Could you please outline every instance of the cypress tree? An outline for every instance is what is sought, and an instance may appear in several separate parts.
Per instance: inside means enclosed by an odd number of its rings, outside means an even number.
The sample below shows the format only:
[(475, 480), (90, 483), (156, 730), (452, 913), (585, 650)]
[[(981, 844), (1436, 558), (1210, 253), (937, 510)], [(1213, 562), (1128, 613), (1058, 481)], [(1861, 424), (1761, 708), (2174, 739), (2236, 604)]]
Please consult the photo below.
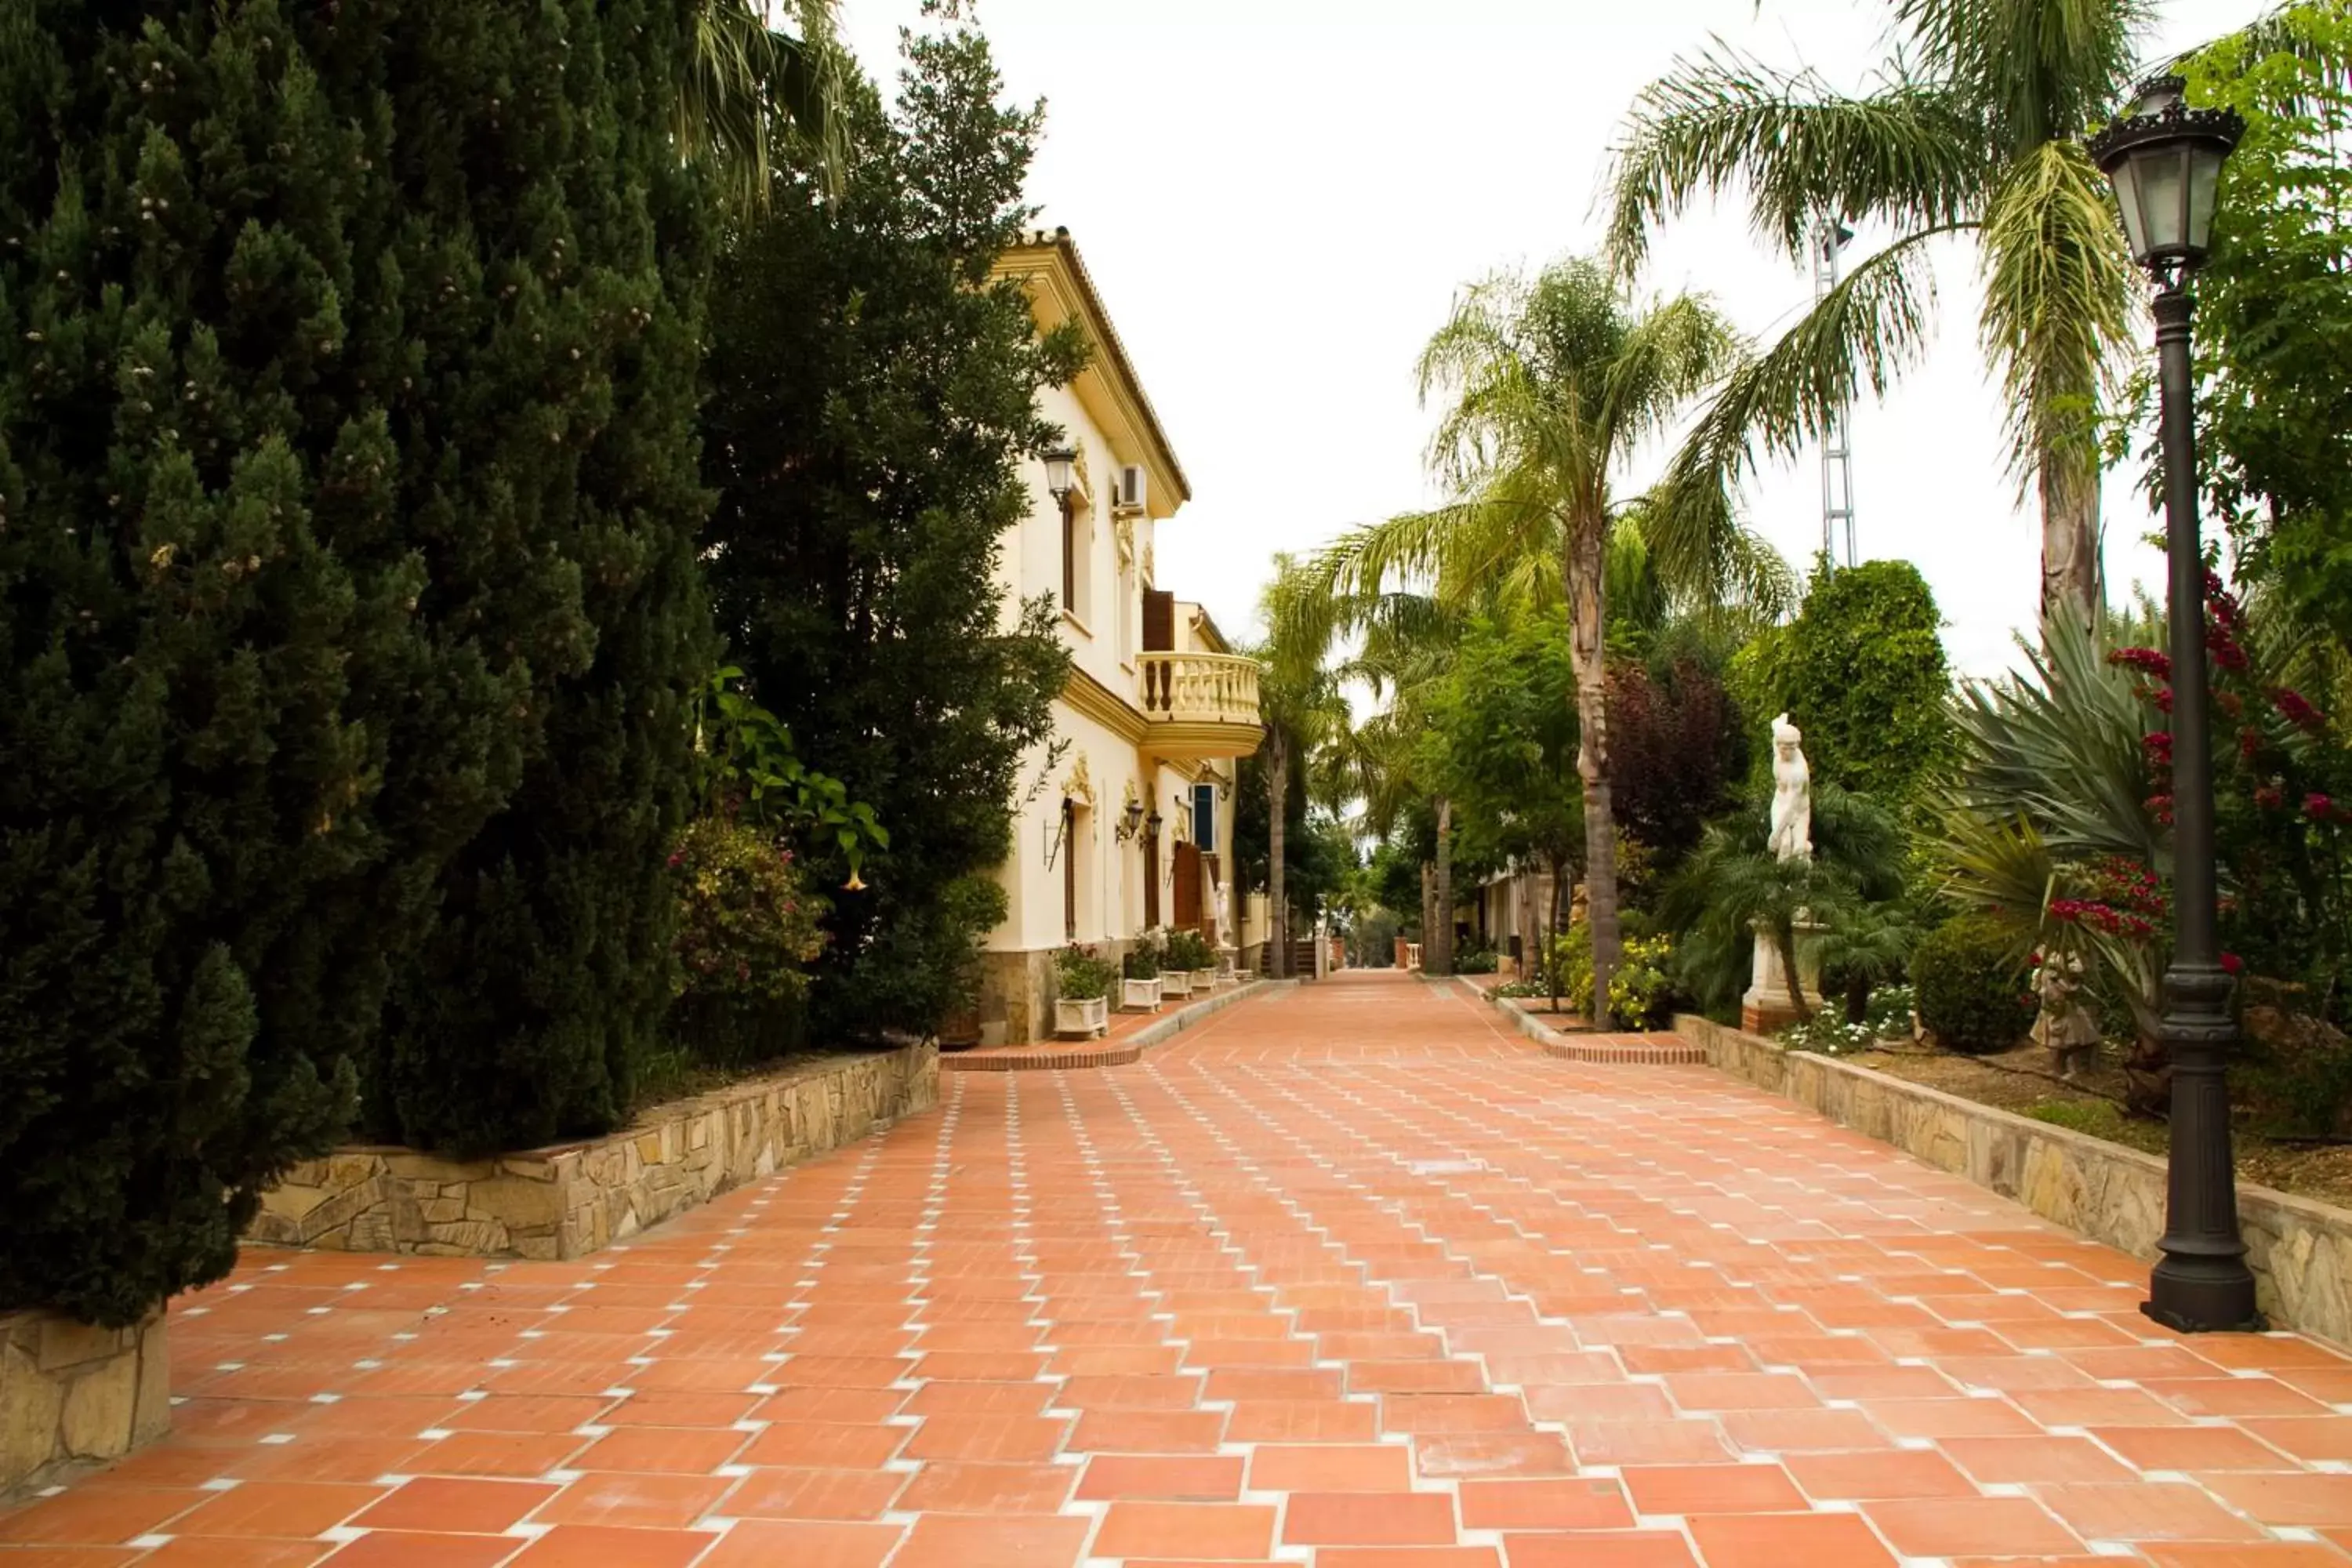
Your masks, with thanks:
[[(705, 227), (694, 186), (663, 141), (686, 0), (349, 0), (295, 7), (271, 0), (23, 0), (0, 9), (0, 1076), (1, 1307), (40, 1302), (110, 1323), (226, 1269), (262, 1186), (346, 1131), (366, 1072), (377, 1126), (456, 1139), (441, 1104), (511, 1105), (516, 1078), (600, 1085), (564, 1101), (559, 1121), (611, 1114), (610, 1069), (554, 1070), (496, 1048), (527, 1015), (518, 973), (567, 1007), (636, 1016), (659, 983), (662, 900), (627, 908), (653, 874), (677, 766), (676, 702), (698, 644), (690, 536), (699, 510), (690, 417)], [(383, 1034), (384, 1005), (456, 973), (432, 959), (484, 936), (484, 889), (538, 879), (460, 1016), (474, 1030), (422, 1042), (415, 1002)], [(583, 1058), (610, 1045), (548, 1027), (539, 1037)]]
[(1024, 751), (1050, 734), (1050, 703), (1068, 668), (1044, 602), (1008, 613), (996, 574), (1001, 538), (1031, 504), (1019, 465), (1057, 434), (1037, 416), (1036, 391), (1076, 373), (1084, 348), (1073, 331), (1039, 337), (1024, 289), (988, 275), (1031, 215), (1020, 198), (1043, 110), (1007, 105), (983, 37), (964, 26), (912, 40), (895, 114), (865, 85), (851, 108), (854, 153), (837, 202), (817, 202), (807, 174), (786, 170), (765, 216), (738, 235), (718, 268), (704, 417), (706, 479), (719, 494), (711, 527), (710, 584), (719, 626), (759, 699), (788, 722), (801, 753), (871, 805), (891, 836), (861, 873), (870, 888), (838, 892), (810, 1014), (815, 1037), (840, 1041), (936, 1026), (975, 982), (977, 940), (1003, 915), (994, 869), (1013, 849), (1008, 815)]

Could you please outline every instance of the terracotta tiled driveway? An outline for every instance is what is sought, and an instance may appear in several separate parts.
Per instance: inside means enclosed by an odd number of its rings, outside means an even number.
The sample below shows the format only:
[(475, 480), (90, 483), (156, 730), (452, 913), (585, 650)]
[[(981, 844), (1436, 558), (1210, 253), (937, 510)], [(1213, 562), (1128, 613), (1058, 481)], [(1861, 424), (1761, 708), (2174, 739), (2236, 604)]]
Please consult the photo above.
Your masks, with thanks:
[(1582, 1067), (1544, 1058), (1468, 999), (1393, 976), (1358, 976), (1243, 1004), (1129, 1067), (1089, 1073), (952, 1076), (942, 1110), (576, 1265), (509, 1265), (253, 1254), (234, 1281), (183, 1304), (173, 1326), (179, 1431), (168, 1444), (0, 1521), (0, 1564), (242, 1564), (982, 1568), (1275, 1562), (1329, 1568), (1819, 1568), (2012, 1560), (2279, 1568), (2352, 1563), (2352, 1363), (2294, 1336), (2176, 1341), (2138, 1318), (2139, 1265), (2050, 1229), (2005, 1202), (1700, 1068)]

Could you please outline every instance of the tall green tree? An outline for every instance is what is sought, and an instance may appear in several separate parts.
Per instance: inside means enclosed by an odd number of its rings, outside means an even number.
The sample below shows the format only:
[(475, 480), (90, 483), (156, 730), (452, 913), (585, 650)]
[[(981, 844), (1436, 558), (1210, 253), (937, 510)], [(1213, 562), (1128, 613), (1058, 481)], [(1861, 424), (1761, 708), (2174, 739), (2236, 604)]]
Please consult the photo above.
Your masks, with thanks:
[(2199, 50), (2185, 65), (2193, 100), (2237, 108), (2247, 128), (2226, 166), (2215, 209), (2212, 253), (2196, 279), (2200, 479), (2209, 509), (2227, 528), (2240, 558), (2239, 574), (2284, 596), (2269, 618), (2300, 621), (2315, 662), (2340, 681), (2352, 636), (2352, 395), (2344, 372), (2352, 356), (2352, 179), (2341, 148), (2352, 118), (2352, 6), (2342, 0), (2313, 0), (2284, 8), (2264, 25)]
[[(1950, 675), (1940, 636), (1942, 619), (1926, 580), (1908, 561), (1873, 561), (1849, 569), (1817, 569), (1796, 620), (1761, 635), (1742, 655), (1750, 712), (1760, 719), (1785, 710), (1803, 732), (1805, 752), (1813, 777), (1869, 795), (1900, 816), (1923, 804), (1926, 787), (1952, 755)], [(1769, 761), (1759, 748), (1759, 781)]]
[(1289, 969), (1291, 889), (1286, 886), (1290, 858), (1286, 839), (1291, 825), (1290, 802), (1295, 790), (1305, 795), (1305, 772), (1318, 750), (1348, 729), (1349, 711), (1329, 663), (1339, 623), (1332, 604), (1304, 565), (1286, 554), (1276, 553), (1275, 576), (1262, 595), (1261, 613), (1268, 629), (1266, 637), (1251, 651), (1261, 664), (1260, 706), (1265, 735), (1257, 759), (1266, 789), (1266, 886), (1271, 925), (1269, 974), (1286, 978)]
[(1665, 430), (1697, 393), (1741, 363), (1740, 342), (1713, 307), (1691, 295), (1638, 304), (1595, 262), (1578, 258), (1551, 266), (1533, 279), (1501, 274), (1466, 290), (1421, 356), (1421, 394), (1446, 397), (1430, 463), (1453, 499), (1436, 510), (1401, 517), (1347, 534), (1326, 553), (1322, 570), (1339, 594), (1373, 595), (1393, 581), (1427, 580), (1441, 605), (1541, 605), (1565, 597), (1576, 679), (1588, 898), (1600, 993), (1604, 994), (1620, 950), (1605, 688), (1606, 564), (1612, 531), (1636, 515), (1660, 582), (1686, 602), (1776, 604), (1788, 591), (1786, 563), (1737, 521), (1725, 492), (1685, 488), (1641, 497), (1620, 496), (1615, 486), (1638, 447)]
[(757, 698), (786, 721), (799, 747), (888, 824), (889, 844), (867, 857), (856, 887), (838, 892), (811, 1016), (817, 1038), (853, 1041), (888, 1028), (929, 1031), (977, 985), (977, 942), (1004, 912), (993, 871), (1013, 850), (1009, 812), (1024, 752), (1051, 735), (1051, 702), (1068, 665), (1043, 600), (1008, 613), (995, 572), (1003, 535), (1031, 507), (1023, 467), (1060, 434), (1037, 415), (1036, 392), (1076, 374), (1084, 348), (1072, 331), (1039, 336), (1024, 287), (989, 275), (1033, 214), (1019, 199), (1042, 125), (1042, 108), (1008, 105), (983, 36), (962, 25), (912, 37), (894, 110), (860, 85), (849, 107), (851, 159), (836, 202), (816, 201), (822, 179), (800, 153), (781, 155), (767, 210), (745, 224), (720, 263), (707, 377), (705, 479), (718, 494), (708, 564), (719, 624)]
[(1654, 231), (1698, 198), (1737, 189), (1747, 196), (1757, 235), (1795, 259), (1808, 258), (1823, 221), (1886, 225), (1896, 237), (1853, 267), (1843, 281), (1718, 392), (1675, 463), (1678, 480), (1705, 489), (1735, 480), (1764, 454), (1792, 456), (1863, 389), (1878, 395), (1923, 353), (1930, 331), (1930, 247), (1952, 236), (1974, 240), (1983, 289), (1979, 341), (2010, 407), (2009, 441), (2020, 486), (2037, 492), (2042, 518), (2042, 595), (2044, 619), (2063, 611), (2086, 626), (2100, 602), (2099, 416), (2128, 342), (2138, 282), (2103, 180), (2079, 140), (2127, 99), (2153, 13), (2144, 0), (1895, 0), (1888, 58), (1871, 89), (1846, 93), (1812, 70), (1782, 71), (1720, 47), (1685, 59), (1638, 95), (1615, 155), (1607, 235), (1612, 266), (1630, 277), (1645, 258)]
[[(30, 0), (0, 16), (0, 1145), (13, 1240), (0, 1259), (0, 1303), (44, 1302), (109, 1322), (225, 1270), (263, 1186), (348, 1126), (363, 1075), (384, 1123), (402, 1122), (394, 1059), (445, 1095), (561, 1094), (571, 1072), (474, 1026), (420, 1042), (413, 1008), (383, 1009), (433, 939), (462, 942), (502, 857), (449, 862), (525, 789), (540, 875), (631, 921), (628, 885), (660, 848), (616, 842), (611, 880), (577, 850), (654, 809), (670, 722), (656, 624), (691, 602), (691, 531), (700, 511), (691, 420), (704, 198), (668, 135), (688, 17), (671, 0), (567, 1), (538, 6), (348, 0), (338, 7)], [(562, 932), (559, 963), (519, 942), (506, 953), (567, 1011), (627, 1010), (642, 957), (660, 973), (658, 935), (628, 952), (587, 919)]]

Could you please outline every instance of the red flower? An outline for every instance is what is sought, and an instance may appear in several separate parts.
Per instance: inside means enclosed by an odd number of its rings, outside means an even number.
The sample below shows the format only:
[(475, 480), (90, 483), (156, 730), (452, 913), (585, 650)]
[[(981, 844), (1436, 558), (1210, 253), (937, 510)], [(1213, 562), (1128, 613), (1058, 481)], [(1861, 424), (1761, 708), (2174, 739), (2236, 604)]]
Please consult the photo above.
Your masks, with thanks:
[(2242, 671), (2249, 668), (2250, 661), (2243, 650), (2225, 628), (2217, 627), (2208, 631), (2207, 646), (2214, 663), (2223, 668), (2234, 671)]
[(2267, 785), (2257, 788), (2252, 794), (2256, 805), (2264, 809), (2278, 809), (2284, 805), (2284, 794), (2282, 789), (2274, 785)]
[(2239, 749), (2242, 759), (2251, 761), (2258, 754), (2262, 742), (2262, 738), (2259, 732), (2252, 727), (2243, 727), (2239, 733)]
[(2233, 975), (2240, 973), (2244, 967), (2242, 958), (2234, 953), (2224, 952), (2220, 958), (2221, 967), (2227, 973)]
[(2168, 794), (2160, 794), (2147, 798), (2144, 803), (2145, 808), (2148, 810), (2160, 824), (2170, 825), (2173, 820), (2173, 797)]
[(2306, 731), (2315, 731), (2324, 727), (2324, 718), (2312, 703), (2292, 689), (2281, 688), (2273, 693), (2273, 702), (2278, 712), (2290, 722)]
[(667, 857), (667, 866), (671, 868), (676, 868), (682, 864), (683, 857), (681, 853), (674, 852)]
[(2321, 793), (2314, 792), (2306, 795), (2303, 805), (2304, 812), (2315, 820), (2324, 820), (2332, 813), (2334, 804), (2329, 796)]
[(2171, 670), (2170, 660), (2167, 655), (2158, 649), (2143, 647), (2128, 647), (2113, 650), (2106, 658), (2111, 665), (2142, 670), (2164, 680), (2169, 680)]
[(2153, 756), (2169, 760), (2174, 738), (2170, 731), (2160, 731), (2148, 733), (2142, 737), (2142, 745)]
[(2222, 690), (2213, 693), (2215, 703), (2226, 716), (2233, 720), (2242, 719), (2243, 712), (2243, 704), (2242, 700), (2232, 692)]
[(2159, 711), (2168, 714), (2172, 711), (2173, 702), (2173, 695), (2170, 687), (2158, 689), (2148, 699)]

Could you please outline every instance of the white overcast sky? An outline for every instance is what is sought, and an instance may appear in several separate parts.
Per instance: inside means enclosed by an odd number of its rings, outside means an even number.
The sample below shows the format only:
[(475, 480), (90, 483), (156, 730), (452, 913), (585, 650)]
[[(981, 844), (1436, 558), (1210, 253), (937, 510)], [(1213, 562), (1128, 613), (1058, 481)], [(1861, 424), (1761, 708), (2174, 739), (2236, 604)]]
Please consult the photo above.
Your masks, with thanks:
[[(981, 0), (978, 11), (1013, 96), (1047, 99), (1049, 119), (1029, 198), (1074, 236), (1192, 484), (1193, 499), (1158, 535), (1158, 584), (1204, 603), (1230, 635), (1247, 635), (1274, 550), (1308, 551), (1346, 527), (1434, 500), (1422, 463), (1431, 416), (1417, 403), (1410, 367), (1460, 285), (1501, 266), (1533, 265), (1598, 243), (1596, 199), (1607, 152), (1636, 89), (1715, 34), (1778, 65), (1808, 64), (1856, 87), (1879, 58), (1889, 6), (1865, 0)], [(1914, 560), (1937, 593), (1956, 668), (1985, 674), (2011, 663), (2012, 628), (2032, 624), (2038, 588), (2038, 529), (2004, 468), (2001, 403), (1976, 353), (1972, 256), (1958, 245), (1940, 261), (1937, 345), (1882, 405), (1856, 408), (1851, 433), (1860, 555)], [(1747, 332), (1769, 335), (1811, 300), (1810, 278), (1750, 238), (1738, 208), (1686, 216), (1658, 247), (1644, 288), (1707, 291)], [(1821, 501), (1817, 454), (1771, 471), (1748, 498), (1752, 521), (1801, 565), (1819, 545)], [(2106, 563), (2111, 584), (2161, 583), (2135, 469), (2108, 477)], [(898, 27), (919, 19), (919, 0), (841, 0), (843, 30), (868, 70), (894, 81)], [(2164, 0), (2151, 49), (2180, 47), (2239, 25), (2258, 12), (2257, 0)], [(1645, 483), (1657, 453), (1624, 480)], [(1884, 240), (1865, 229), (1853, 255)]]

